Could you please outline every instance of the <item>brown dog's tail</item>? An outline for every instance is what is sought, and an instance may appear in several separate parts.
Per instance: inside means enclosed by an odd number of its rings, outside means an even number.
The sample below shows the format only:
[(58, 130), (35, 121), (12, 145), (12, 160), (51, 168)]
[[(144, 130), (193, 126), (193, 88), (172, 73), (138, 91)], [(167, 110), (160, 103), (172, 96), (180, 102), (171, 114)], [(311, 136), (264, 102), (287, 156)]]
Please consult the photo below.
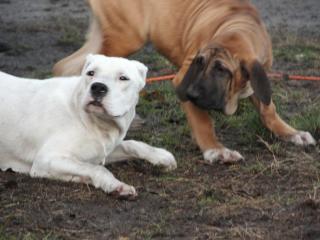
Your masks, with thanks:
[(89, 54), (94, 54), (99, 53), (102, 47), (103, 40), (101, 28), (98, 22), (93, 18), (88, 32), (87, 39), (86, 43), (77, 51), (71, 55), (61, 60), (54, 65), (53, 70), (53, 74), (56, 76), (69, 76), (80, 75), (83, 66), (85, 62), (86, 56)]

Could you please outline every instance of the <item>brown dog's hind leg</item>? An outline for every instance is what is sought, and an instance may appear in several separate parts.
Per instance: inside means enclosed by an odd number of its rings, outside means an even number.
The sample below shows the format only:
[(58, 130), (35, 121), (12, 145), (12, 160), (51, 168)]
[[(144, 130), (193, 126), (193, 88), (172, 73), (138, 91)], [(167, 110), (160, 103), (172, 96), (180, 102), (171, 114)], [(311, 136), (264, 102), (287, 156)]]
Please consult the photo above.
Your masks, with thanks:
[(53, 69), (54, 76), (66, 76), (79, 75), (83, 66), (85, 62), (86, 56), (89, 54), (102, 54), (107, 56), (122, 57), (126, 57), (131, 54), (137, 51), (144, 45), (145, 41), (140, 35), (135, 36), (134, 31), (121, 32), (111, 29), (106, 33), (107, 30), (103, 29), (95, 18), (90, 25), (86, 43), (77, 51), (71, 55), (63, 59), (56, 63)]
[(250, 98), (252, 102), (258, 111), (262, 122), (269, 130), (277, 136), (286, 141), (292, 142), (297, 145), (315, 145), (316, 142), (309, 132), (299, 131), (293, 128), (283, 121), (279, 116), (276, 111), (276, 107), (272, 101), (268, 106), (262, 103), (253, 95)]

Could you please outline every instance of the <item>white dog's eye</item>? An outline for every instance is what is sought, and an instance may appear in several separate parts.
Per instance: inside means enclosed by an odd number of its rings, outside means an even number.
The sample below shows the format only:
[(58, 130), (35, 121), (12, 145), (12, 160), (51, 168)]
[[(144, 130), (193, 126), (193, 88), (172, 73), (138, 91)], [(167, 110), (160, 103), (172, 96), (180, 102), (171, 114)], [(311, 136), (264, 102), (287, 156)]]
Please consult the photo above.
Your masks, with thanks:
[(120, 76), (119, 80), (120, 79), (122, 81), (128, 81), (130, 79), (128, 77), (124, 76)]
[(89, 76), (94, 76), (95, 72), (93, 71), (88, 71), (87, 74)]

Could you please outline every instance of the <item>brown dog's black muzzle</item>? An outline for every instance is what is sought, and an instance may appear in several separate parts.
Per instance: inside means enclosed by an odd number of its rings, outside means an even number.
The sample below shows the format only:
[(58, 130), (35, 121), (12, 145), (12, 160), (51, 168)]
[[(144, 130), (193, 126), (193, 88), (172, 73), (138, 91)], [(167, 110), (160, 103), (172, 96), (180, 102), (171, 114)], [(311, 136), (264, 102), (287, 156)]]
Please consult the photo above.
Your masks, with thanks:
[(187, 90), (186, 94), (186, 98), (191, 101), (197, 101), (201, 95), (201, 94), (200, 90), (194, 87), (190, 86)]

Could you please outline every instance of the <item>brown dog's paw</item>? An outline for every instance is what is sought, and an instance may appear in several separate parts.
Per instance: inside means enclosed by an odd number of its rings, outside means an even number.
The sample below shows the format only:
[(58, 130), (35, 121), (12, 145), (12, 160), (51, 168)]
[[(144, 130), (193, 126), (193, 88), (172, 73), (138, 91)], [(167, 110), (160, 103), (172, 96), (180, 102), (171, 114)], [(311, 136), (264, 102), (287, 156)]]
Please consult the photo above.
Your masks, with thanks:
[(312, 145), (316, 145), (316, 141), (315, 140), (309, 132), (299, 131), (293, 135), (288, 138), (287, 141), (294, 143), (295, 145), (304, 146)]
[(231, 149), (224, 148), (220, 148), (222, 149), (210, 149), (206, 150), (203, 154), (204, 158), (204, 160), (210, 163), (218, 162), (220, 163), (227, 164), (234, 163), (239, 161), (244, 160), (244, 158), (239, 152), (230, 150)]

